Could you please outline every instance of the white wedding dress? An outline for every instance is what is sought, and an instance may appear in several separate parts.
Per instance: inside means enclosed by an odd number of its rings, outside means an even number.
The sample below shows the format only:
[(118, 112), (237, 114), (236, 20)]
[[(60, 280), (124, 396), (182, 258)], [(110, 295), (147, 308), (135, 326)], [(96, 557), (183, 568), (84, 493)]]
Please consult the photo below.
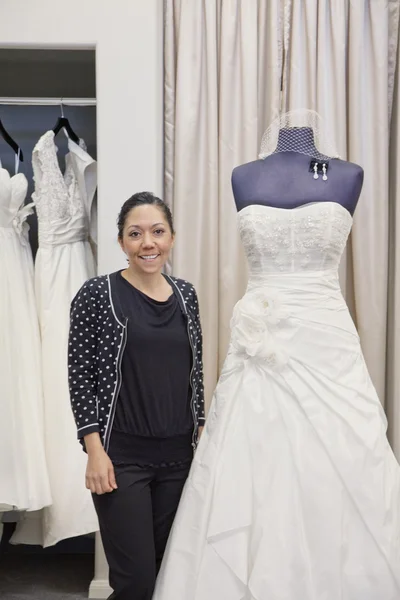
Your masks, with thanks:
[(356, 330), (338, 285), (338, 266), (353, 222), (349, 213), (339, 204), (329, 202), (304, 205), (294, 211), (257, 205), (245, 207), (238, 215), (239, 227), (250, 270), (247, 292), (234, 309), (230, 346), (205, 427), (180, 504), (156, 587), (154, 600), (400, 600), (400, 470), (386, 438), (386, 418), (367, 371)]
[(29, 515), (19, 524), (12, 538), (12, 543), (39, 544), (45, 546), (53, 545), (61, 540), (93, 532), (99, 527), (90, 492), (85, 487), (86, 456), (77, 440), (76, 428), (70, 404), (67, 367), (69, 320), (70, 303), (82, 284), (89, 278), (95, 275), (94, 259), (89, 237), (91, 207), (96, 188), (96, 163), (82, 147), (69, 140), (65, 174), (60, 171), (53, 131), (49, 131), (41, 137), (34, 149), (32, 159), (35, 182), (35, 191), (33, 195), (38, 215), (39, 231), (39, 246), (35, 266), (36, 294), (42, 342), (43, 385), (44, 389), (46, 454), (48, 464), (53, 504), (39, 514)]
[(33, 204), (24, 205), (28, 184), (26, 178), (22, 173), (10, 177), (8, 171), (2, 168), (0, 163), (0, 374), (0, 512), (12, 510), (25, 511), (35, 511), (52, 503), (45, 455), (43, 397), (41, 376), (40, 339), (34, 290), (33, 261), (28, 236), (27, 216), (33, 212)]

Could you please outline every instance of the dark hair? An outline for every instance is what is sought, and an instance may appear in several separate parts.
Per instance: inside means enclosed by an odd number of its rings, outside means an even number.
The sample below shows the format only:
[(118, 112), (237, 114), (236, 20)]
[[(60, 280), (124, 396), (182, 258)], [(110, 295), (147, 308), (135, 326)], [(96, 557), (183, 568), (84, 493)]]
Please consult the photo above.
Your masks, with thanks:
[(164, 216), (168, 223), (172, 234), (174, 235), (173, 218), (170, 210), (167, 204), (161, 199), (150, 192), (139, 192), (130, 197), (123, 205), (119, 213), (117, 222), (118, 228), (118, 236), (121, 240), (123, 236), (123, 231), (127, 217), (130, 211), (138, 206), (149, 205), (153, 205), (159, 208), (163, 212)]

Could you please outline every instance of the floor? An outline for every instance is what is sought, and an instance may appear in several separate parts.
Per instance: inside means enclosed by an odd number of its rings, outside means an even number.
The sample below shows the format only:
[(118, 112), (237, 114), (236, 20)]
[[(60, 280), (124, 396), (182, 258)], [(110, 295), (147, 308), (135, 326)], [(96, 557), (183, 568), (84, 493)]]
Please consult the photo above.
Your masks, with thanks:
[(94, 535), (85, 536), (62, 541), (55, 546), (44, 549), (38, 546), (11, 545), (9, 541), (15, 528), (15, 523), (5, 523), (0, 542), (0, 600), (83, 600), (88, 598), (89, 586), (93, 576), (94, 568)]
[(0, 558), (0, 600), (83, 600), (88, 598), (88, 590), (93, 574), (93, 555), (85, 554), (17, 554), (1, 553)]

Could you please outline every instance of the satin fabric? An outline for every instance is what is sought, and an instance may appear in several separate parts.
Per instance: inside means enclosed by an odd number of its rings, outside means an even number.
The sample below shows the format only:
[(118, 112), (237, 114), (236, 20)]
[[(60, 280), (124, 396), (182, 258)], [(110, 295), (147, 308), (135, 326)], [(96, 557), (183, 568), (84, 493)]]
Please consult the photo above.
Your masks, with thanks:
[(359, 337), (340, 290), (338, 268), (352, 224), (352, 217), (337, 203), (319, 203), (291, 210), (252, 205), (239, 213), (239, 227), (251, 272), (246, 293), (234, 308), (229, 351), (215, 393), (205, 429), (182, 498), (156, 588), (154, 600), (299, 600), (397, 600), (400, 595), (400, 470), (386, 438), (387, 422), (361, 352)]
[(89, 237), (91, 207), (96, 187), (96, 163), (82, 147), (69, 140), (69, 152), (66, 156), (66, 169), (64, 175), (60, 170), (53, 132), (49, 131), (41, 137), (34, 149), (32, 161), (35, 179), (35, 191), (33, 197), (37, 209), (39, 229), (39, 246), (35, 266), (35, 279), (36, 297), (41, 336), (42, 376), (44, 395), (46, 456), (48, 465), (52, 498), (52, 505), (39, 512), (32, 513), (18, 524), (11, 543), (38, 544), (47, 547), (65, 539), (97, 531), (98, 523), (90, 492), (85, 486), (85, 475), (87, 459), (76, 439), (76, 427), (71, 408), (69, 394), (67, 364), (70, 302), (86, 280), (95, 275), (95, 264)]

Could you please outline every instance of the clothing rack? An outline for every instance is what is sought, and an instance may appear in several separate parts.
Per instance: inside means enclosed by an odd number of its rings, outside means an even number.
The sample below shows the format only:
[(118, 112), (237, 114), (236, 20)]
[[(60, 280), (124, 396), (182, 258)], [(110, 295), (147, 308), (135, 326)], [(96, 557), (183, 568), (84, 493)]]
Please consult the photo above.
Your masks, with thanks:
[(0, 105), (19, 105), (56, 106), (95, 106), (97, 102), (95, 98), (63, 98), (17, 97), (0, 97)]

